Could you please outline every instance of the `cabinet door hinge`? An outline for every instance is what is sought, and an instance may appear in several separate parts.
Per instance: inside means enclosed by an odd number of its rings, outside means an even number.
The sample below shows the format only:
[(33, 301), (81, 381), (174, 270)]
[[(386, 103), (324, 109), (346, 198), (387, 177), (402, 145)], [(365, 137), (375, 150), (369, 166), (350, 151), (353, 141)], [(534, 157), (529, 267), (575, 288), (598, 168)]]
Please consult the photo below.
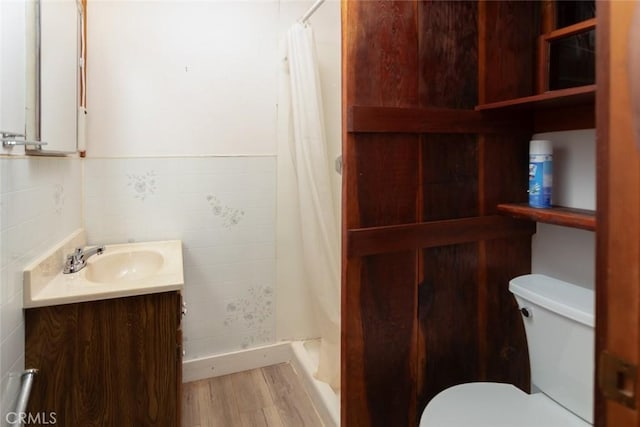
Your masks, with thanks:
[(612, 400), (632, 409), (636, 409), (636, 390), (637, 386), (636, 382), (637, 366), (616, 356), (606, 351), (601, 351), (599, 363), (599, 386), (601, 391), (606, 398)]

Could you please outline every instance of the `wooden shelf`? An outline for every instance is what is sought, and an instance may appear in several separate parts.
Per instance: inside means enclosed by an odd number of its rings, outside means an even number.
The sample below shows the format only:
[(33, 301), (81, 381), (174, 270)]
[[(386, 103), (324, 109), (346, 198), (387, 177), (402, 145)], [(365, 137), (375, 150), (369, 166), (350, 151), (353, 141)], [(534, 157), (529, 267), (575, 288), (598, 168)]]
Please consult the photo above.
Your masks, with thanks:
[(513, 204), (500, 204), (496, 207), (500, 213), (506, 214), (518, 219), (529, 219), (534, 221), (570, 227), (588, 230), (595, 231), (596, 225), (595, 211), (557, 206), (550, 208), (533, 208), (525, 203), (515, 203)]
[(537, 110), (544, 109), (551, 109), (563, 107), (583, 105), (595, 105), (595, 99), (596, 85), (588, 85), (579, 87), (550, 91), (540, 94), (519, 98), (479, 105), (475, 107), (475, 111), (487, 111), (529, 109)]

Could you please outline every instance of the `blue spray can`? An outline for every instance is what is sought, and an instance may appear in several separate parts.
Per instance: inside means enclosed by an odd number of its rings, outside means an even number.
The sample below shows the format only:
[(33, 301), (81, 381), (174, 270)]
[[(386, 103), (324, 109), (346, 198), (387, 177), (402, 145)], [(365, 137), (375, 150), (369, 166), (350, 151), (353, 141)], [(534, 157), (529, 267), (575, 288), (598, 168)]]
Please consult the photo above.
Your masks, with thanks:
[(552, 177), (552, 146), (551, 141), (545, 140), (530, 140), (529, 170), (529, 206), (537, 208), (547, 208), (551, 207), (552, 191), (553, 178)]

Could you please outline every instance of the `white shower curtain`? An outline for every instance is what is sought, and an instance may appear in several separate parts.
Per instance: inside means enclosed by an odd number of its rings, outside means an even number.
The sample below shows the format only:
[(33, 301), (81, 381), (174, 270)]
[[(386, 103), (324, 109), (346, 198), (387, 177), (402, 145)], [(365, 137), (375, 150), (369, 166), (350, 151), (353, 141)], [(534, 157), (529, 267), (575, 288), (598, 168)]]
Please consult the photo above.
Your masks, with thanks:
[(320, 357), (316, 378), (328, 383), (335, 389), (340, 388), (340, 289), (339, 260), (340, 250), (338, 221), (336, 217), (335, 201), (332, 191), (330, 174), (332, 170), (328, 161), (320, 81), (312, 28), (307, 24), (296, 23), (288, 32), (287, 41), (290, 83), (290, 115), (293, 137), (288, 139), (296, 173), (304, 267), (306, 283), (315, 302), (314, 309), (321, 336)]

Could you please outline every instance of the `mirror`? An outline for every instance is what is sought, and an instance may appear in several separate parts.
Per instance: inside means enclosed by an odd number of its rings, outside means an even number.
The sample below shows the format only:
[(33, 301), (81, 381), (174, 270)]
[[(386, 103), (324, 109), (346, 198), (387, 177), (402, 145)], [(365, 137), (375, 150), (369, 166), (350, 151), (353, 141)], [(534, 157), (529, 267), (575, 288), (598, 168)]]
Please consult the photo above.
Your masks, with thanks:
[(79, 0), (35, 0), (28, 3), (27, 10), (27, 120), (27, 139), (48, 143), (36, 150), (28, 150), (27, 154), (39, 154), (50, 155), (74, 153), (78, 150), (78, 115), (80, 103), (81, 51), (81, 40), (83, 17), (83, 6)]
[(24, 105), (25, 83), (24, 34), (25, 16), (24, 5), (19, 2), (12, 2), (0, 1), (0, 126), (0, 133), (24, 134), (25, 128), (25, 112)]

